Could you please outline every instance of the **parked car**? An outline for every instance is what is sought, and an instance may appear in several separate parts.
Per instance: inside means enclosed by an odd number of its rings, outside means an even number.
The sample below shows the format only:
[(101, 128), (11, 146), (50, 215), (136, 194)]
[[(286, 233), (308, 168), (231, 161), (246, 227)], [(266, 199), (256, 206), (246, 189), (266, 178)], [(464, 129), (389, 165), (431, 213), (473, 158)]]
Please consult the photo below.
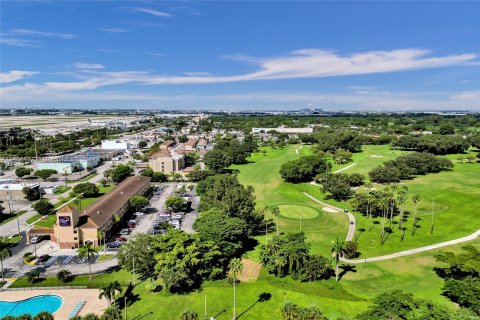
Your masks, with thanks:
[(39, 259), (36, 259), (40, 262), (44, 262), (48, 261), (51, 257), (50, 255), (46, 254), (44, 255), (43, 255), (37, 258)]
[(124, 242), (128, 240), (124, 237), (122, 236), (121, 236), (117, 236), (115, 239), (115, 241), (120, 242)]
[(142, 216), (146, 213), (142, 212), (135, 212), (134, 215), (138, 217), (138, 216)]
[(39, 243), (45, 239), (45, 237), (43, 236), (35, 236), (30, 239), (30, 243), (35, 244)]
[(122, 242), (118, 241), (114, 241), (112, 242), (111, 242), (107, 244), (107, 248), (115, 249), (120, 247), (122, 244)]
[(129, 228), (123, 228), (120, 232), (121, 235), (126, 235), (130, 234), (130, 232)]
[(136, 224), (137, 223), (136, 220), (132, 219), (127, 222), (129, 224)]

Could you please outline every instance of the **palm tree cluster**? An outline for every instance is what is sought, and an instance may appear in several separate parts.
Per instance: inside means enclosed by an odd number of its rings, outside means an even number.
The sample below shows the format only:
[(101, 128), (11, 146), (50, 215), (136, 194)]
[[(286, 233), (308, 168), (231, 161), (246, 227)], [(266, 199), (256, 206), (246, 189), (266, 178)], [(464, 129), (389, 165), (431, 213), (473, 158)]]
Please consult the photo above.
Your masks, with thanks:
[(284, 304), (281, 310), (281, 319), (284, 320), (325, 320), (327, 319), (323, 314), (320, 309), (316, 306), (306, 307), (300, 307), (293, 303), (289, 302)]
[(108, 302), (109, 306), (110, 306), (115, 302), (116, 298), (116, 294), (121, 292), (122, 288), (119, 282), (118, 281), (114, 281), (101, 288), (100, 289), (99, 299), (103, 299), (104, 297)]

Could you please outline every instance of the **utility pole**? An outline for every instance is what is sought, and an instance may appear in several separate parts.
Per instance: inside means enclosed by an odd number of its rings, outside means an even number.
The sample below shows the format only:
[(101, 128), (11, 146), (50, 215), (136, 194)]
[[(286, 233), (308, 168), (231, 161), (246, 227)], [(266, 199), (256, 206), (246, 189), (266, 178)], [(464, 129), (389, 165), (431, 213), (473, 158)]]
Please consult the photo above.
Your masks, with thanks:
[(136, 284), (135, 273), (135, 254), (133, 254), (133, 284), (134, 288)]
[(204, 319), (207, 320), (207, 297), (205, 293), (204, 300)]
[(434, 226), (434, 202), (435, 198), (433, 196), (432, 203), (432, 212), (431, 219), (432, 217), (431, 222), (431, 227), (430, 234), (433, 234)]

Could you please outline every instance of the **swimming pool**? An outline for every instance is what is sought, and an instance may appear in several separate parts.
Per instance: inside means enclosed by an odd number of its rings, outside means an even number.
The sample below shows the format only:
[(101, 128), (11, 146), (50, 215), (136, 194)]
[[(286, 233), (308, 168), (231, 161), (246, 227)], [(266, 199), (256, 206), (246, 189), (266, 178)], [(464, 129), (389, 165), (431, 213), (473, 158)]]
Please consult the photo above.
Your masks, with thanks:
[(39, 295), (26, 299), (12, 302), (0, 301), (0, 318), (8, 315), (13, 316), (18, 316), (22, 314), (28, 314), (34, 316), (43, 311), (53, 313), (59, 309), (63, 303), (63, 299), (56, 295)]

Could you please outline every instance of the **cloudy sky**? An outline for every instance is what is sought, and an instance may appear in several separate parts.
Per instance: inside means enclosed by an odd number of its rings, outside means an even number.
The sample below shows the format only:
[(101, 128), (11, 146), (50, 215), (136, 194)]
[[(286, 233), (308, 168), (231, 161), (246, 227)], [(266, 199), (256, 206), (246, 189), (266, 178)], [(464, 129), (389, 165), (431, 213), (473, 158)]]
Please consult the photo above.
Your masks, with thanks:
[(2, 108), (24, 107), (161, 108), (184, 109), (206, 108), (213, 109), (289, 109), (312, 108), (337, 109), (409, 110), (457, 109), (480, 110), (480, 2), (420, 2), (404, 1), (372, 2), (226, 1), (207, 2), (189, 1), (64, 1), (2, 1), (0, 25), (0, 100)]

